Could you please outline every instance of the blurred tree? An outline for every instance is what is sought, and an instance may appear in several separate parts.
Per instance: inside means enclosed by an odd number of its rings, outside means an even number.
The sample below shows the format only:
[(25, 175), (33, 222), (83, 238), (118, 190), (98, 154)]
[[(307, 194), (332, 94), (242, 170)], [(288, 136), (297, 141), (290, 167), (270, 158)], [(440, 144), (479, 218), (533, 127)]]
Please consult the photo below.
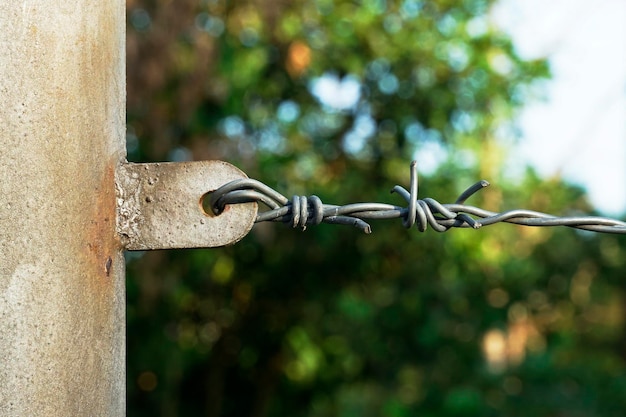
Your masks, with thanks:
[[(564, 230), (539, 230), (503, 225), (477, 231), (457, 230), (442, 235), (403, 229), (400, 222), (373, 223), (374, 235), (365, 237), (357, 230), (322, 225), (302, 233), (273, 224), (260, 224), (239, 244), (225, 249), (129, 253), (128, 278), (128, 414), (132, 416), (406, 416), (410, 415), (619, 416), (626, 407), (624, 308), (625, 240)], [(558, 213), (565, 207), (591, 211), (581, 190), (556, 181), (544, 181), (529, 171), (511, 180), (502, 174), (516, 109), (536, 95), (538, 81), (548, 76), (547, 63), (520, 61), (508, 38), (491, 25), (488, 15), (492, 0), (371, 0), (355, 2), (332, 0), (303, 1), (133, 0), (128, 1), (128, 152), (133, 161), (225, 159), (286, 194), (315, 193), (327, 202), (390, 201), (387, 189), (408, 182), (408, 161), (419, 160), (425, 193), (447, 203), (480, 175), (499, 184), (473, 199), (493, 211), (521, 206)]]

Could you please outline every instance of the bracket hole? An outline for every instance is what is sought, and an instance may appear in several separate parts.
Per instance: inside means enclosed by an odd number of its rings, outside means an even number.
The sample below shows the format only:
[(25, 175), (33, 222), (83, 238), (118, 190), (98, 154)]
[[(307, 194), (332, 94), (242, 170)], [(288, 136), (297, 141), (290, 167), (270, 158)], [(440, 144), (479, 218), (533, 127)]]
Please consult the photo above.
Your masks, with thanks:
[(210, 195), (212, 194), (212, 190), (202, 195), (199, 202), (200, 208), (205, 215), (209, 217), (215, 217), (216, 215), (213, 211), (212, 206), (211, 208)]

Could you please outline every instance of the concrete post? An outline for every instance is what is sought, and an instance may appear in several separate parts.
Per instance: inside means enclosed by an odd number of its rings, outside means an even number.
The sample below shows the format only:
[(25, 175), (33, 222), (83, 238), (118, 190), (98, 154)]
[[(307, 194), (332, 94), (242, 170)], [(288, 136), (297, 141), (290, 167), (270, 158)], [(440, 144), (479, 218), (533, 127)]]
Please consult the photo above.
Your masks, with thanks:
[(115, 234), (115, 169), (125, 159), (125, 3), (121, 0), (0, 0), (0, 416), (119, 416), (125, 414), (125, 315), (124, 262), (121, 244)]

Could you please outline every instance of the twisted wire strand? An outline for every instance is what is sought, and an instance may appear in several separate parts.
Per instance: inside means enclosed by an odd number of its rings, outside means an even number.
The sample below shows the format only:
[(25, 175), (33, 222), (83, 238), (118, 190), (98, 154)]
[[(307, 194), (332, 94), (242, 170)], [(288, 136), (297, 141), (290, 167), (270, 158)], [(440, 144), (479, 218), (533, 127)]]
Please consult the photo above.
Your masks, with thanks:
[(431, 198), (418, 199), (418, 178), (416, 161), (410, 164), (410, 183), (409, 190), (397, 185), (390, 191), (400, 195), (408, 205), (404, 207), (383, 203), (354, 203), (341, 206), (322, 203), (318, 196), (293, 196), (291, 200), (265, 184), (253, 179), (234, 180), (220, 187), (210, 195), (210, 204), (215, 214), (219, 215), (227, 205), (253, 202), (262, 203), (270, 209), (257, 214), (256, 222), (272, 221), (287, 223), (293, 227), (305, 230), (307, 226), (323, 223), (350, 225), (358, 228), (367, 234), (371, 233), (371, 227), (365, 220), (400, 218), (405, 228), (416, 226), (420, 232), (426, 231), (429, 226), (439, 232), (444, 232), (452, 228), (478, 228), (502, 222), (535, 227), (564, 226), (584, 230), (603, 233), (626, 234), (626, 222), (603, 217), (589, 216), (559, 217), (531, 210), (519, 209), (499, 213), (464, 204), (466, 200), (474, 194), (490, 184), (485, 180), (479, 181), (467, 189), (451, 204), (442, 204)]

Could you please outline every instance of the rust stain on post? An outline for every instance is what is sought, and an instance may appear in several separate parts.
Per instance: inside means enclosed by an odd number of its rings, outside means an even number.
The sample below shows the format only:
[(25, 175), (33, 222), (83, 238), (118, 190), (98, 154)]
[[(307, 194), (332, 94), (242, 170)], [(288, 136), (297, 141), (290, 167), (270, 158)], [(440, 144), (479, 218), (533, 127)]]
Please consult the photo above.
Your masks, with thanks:
[(120, 251), (120, 243), (115, 230), (116, 213), (115, 181), (115, 171), (119, 161), (115, 158), (111, 158), (109, 162), (105, 167), (101, 181), (95, 188), (95, 198), (86, 208), (90, 210), (89, 217), (89, 225), (86, 229), (86, 250), (84, 254), (86, 262), (94, 268), (93, 276), (100, 279), (94, 279), (94, 284), (108, 286), (111, 282), (105, 278), (109, 277), (115, 253)]
[(0, 201), (0, 416), (119, 416), (125, 414), (125, 309), (123, 249), (115, 230), (115, 171), (125, 158), (125, 3), (120, 0), (105, 1), (89, 0), (32, 0), (24, 1), (0, 0)]

